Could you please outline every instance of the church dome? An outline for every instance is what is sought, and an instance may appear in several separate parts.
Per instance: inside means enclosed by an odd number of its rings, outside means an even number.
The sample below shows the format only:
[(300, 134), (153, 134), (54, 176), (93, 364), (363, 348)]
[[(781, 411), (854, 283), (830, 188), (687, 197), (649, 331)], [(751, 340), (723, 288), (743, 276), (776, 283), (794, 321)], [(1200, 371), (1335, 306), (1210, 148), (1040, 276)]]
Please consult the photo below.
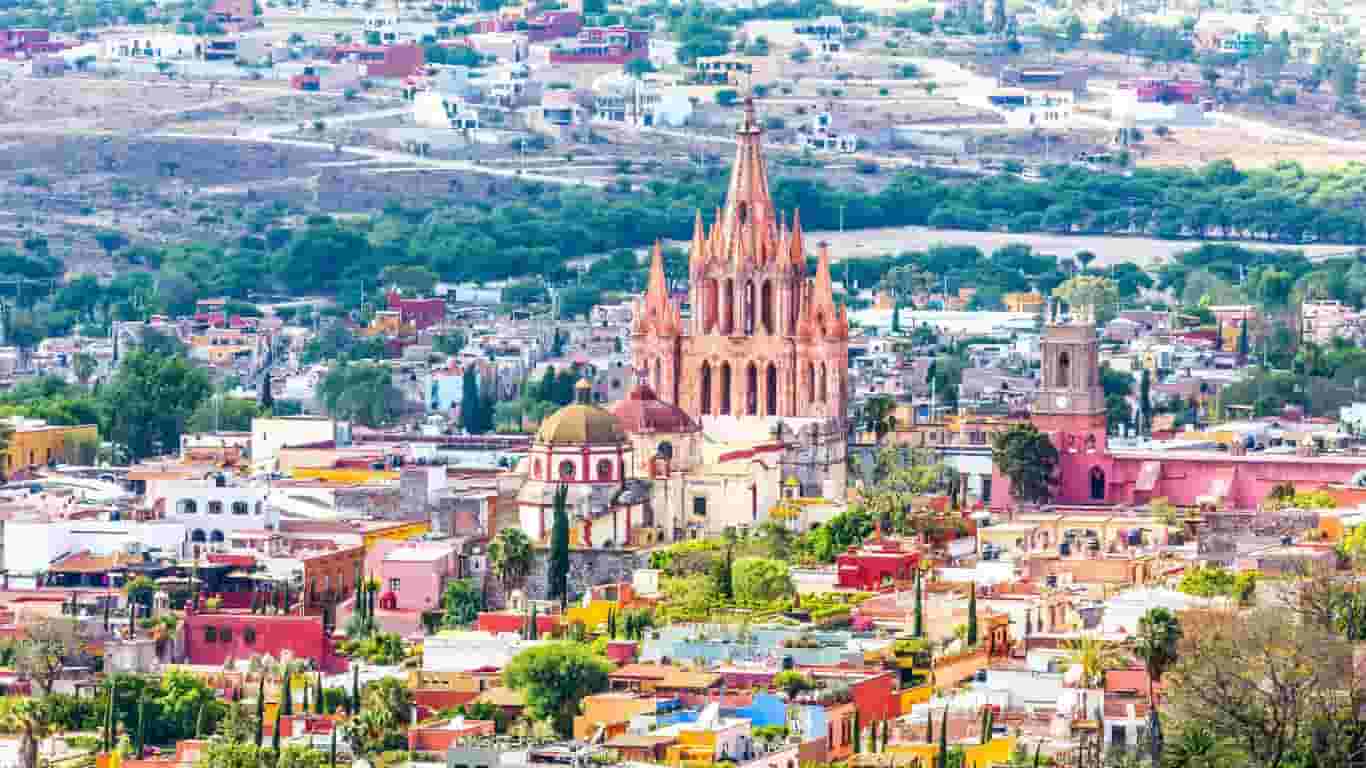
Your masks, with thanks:
[(564, 407), (547, 417), (542, 423), (536, 434), (536, 443), (551, 445), (576, 444), (600, 444), (619, 443), (625, 441), (625, 436), (615, 417), (606, 410), (589, 403), (591, 387), (586, 380), (580, 380), (575, 387), (576, 403)]
[(674, 434), (696, 432), (701, 428), (683, 410), (672, 404), (659, 400), (654, 391), (646, 384), (640, 383), (633, 388), (626, 398), (613, 405), (610, 410), (623, 430), (631, 434), (659, 433)]

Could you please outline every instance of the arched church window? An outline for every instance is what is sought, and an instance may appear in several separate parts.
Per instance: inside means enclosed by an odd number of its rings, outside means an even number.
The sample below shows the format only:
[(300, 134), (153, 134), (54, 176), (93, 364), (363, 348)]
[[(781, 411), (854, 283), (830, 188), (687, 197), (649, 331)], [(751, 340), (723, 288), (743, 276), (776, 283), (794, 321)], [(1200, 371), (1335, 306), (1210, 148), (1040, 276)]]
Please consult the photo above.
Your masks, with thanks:
[(1057, 378), (1054, 384), (1055, 387), (1064, 388), (1070, 386), (1070, 358), (1068, 352), (1064, 351), (1058, 356), (1057, 371)]
[(758, 409), (758, 374), (756, 366), (751, 361), (746, 368), (746, 415), (752, 416), (757, 415)]
[(806, 388), (806, 394), (809, 402), (814, 402), (816, 398), (816, 376), (814, 363), (808, 361), (806, 372), (807, 383)]
[(728, 362), (724, 362), (721, 367), (720, 384), (720, 415), (731, 415), (732, 382), (731, 367)]
[(761, 321), (765, 333), (771, 334), (775, 332), (773, 305), (774, 300), (772, 282), (765, 279), (761, 289)]
[(820, 367), (819, 388), (819, 399), (821, 403), (828, 402), (828, 373), (826, 364), (823, 362)]
[(766, 372), (765, 390), (766, 408), (765, 415), (773, 416), (778, 414), (778, 379), (776, 367), (773, 363), (769, 363)]
[(701, 405), (700, 411), (702, 415), (710, 415), (712, 407), (712, 392), (711, 367), (709, 362), (704, 362), (701, 367), (700, 373)]
[(1091, 469), (1090, 474), (1090, 495), (1092, 500), (1097, 501), (1103, 501), (1105, 497), (1106, 477), (1104, 471), (1098, 466)]
[(749, 281), (745, 283), (744, 292), (744, 325), (743, 330), (745, 335), (752, 335), (754, 331), (755, 317), (755, 287), (753, 281)]

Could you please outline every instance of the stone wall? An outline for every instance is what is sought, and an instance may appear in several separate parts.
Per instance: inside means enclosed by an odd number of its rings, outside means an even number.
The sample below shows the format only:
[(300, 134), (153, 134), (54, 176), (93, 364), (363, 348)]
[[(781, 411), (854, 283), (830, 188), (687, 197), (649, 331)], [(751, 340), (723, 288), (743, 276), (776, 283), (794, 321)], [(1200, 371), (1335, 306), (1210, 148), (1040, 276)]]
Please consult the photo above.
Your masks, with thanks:
[(371, 516), (385, 520), (396, 520), (403, 519), (400, 513), (400, 495), (398, 489), (391, 487), (363, 487), (337, 490), (335, 497), (338, 514), (341, 518)]
[[(581, 598), (590, 587), (611, 583), (630, 582), (635, 570), (648, 564), (648, 556), (634, 551), (597, 549), (576, 549), (570, 551), (569, 589), (571, 602)], [(549, 549), (536, 549), (533, 553), (533, 562), (526, 580), (520, 587), (530, 600), (549, 600)], [(491, 609), (503, 608), (507, 591), (490, 572), (486, 589), (486, 597)]]

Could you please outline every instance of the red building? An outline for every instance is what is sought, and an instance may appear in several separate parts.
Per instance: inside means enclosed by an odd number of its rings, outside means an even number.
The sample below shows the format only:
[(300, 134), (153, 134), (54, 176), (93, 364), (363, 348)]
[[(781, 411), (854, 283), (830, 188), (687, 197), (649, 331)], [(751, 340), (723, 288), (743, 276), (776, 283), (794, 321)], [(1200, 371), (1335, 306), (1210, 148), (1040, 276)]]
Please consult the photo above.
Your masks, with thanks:
[(1207, 87), (1202, 81), (1176, 79), (1172, 80), (1151, 78), (1125, 82), (1120, 85), (1121, 89), (1135, 90), (1138, 101), (1145, 102), (1179, 103), (1196, 104), (1206, 95)]
[(444, 754), (451, 745), (462, 739), (495, 735), (495, 722), (491, 720), (475, 720), (458, 717), (450, 721), (431, 725), (414, 727), (408, 730), (409, 747), (411, 751)]
[(404, 298), (396, 291), (390, 291), (387, 296), (387, 303), (389, 310), (400, 312), (400, 322), (405, 325), (411, 323), (418, 331), (444, 322), (446, 306), (444, 300), (439, 298)]
[(542, 42), (554, 39), (577, 36), (583, 28), (583, 16), (577, 12), (566, 10), (546, 11), (526, 21), (514, 17), (500, 16), (483, 19), (474, 24), (474, 33), (526, 32), (528, 42)]
[(859, 549), (852, 548), (836, 557), (837, 585), (842, 588), (875, 591), (885, 583), (912, 580), (921, 559), (918, 551), (906, 548), (897, 540), (875, 540), (866, 543)]
[(587, 63), (620, 64), (648, 57), (649, 35), (648, 30), (632, 30), (622, 26), (607, 27), (586, 27), (581, 29), (573, 46), (550, 51), (550, 63)]
[(331, 63), (354, 62), (362, 65), (364, 77), (383, 78), (406, 78), (419, 70), (424, 63), (423, 47), (410, 43), (408, 44), (374, 46), (357, 44), (338, 46), (332, 49), (330, 57)]
[(69, 47), (66, 43), (52, 40), (48, 30), (37, 28), (0, 28), (0, 59), (30, 58), (39, 54), (59, 52)]
[(345, 672), (348, 666), (346, 659), (337, 655), (320, 616), (278, 616), (228, 612), (187, 612), (184, 620), (186, 633), (186, 656), (189, 664), (221, 667), (226, 661), (248, 659), (255, 655), (270, 655), (278, 659), (287, 650), (297, 659), (311, 659), (321, 670), (331, 673)]

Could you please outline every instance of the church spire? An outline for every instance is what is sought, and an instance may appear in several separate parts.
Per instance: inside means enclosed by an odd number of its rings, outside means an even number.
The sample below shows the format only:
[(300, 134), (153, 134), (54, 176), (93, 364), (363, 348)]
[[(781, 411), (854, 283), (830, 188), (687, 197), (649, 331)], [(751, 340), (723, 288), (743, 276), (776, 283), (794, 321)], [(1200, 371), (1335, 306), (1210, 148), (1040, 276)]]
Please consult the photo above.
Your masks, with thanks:
[(704, 269), (707, 258), (705, 229), (700, 208), (696, 211), (694, 229), (689, 256), (689, 272), (695, 274)]
[[(723, 219), (726, 236), (738, 246), (743, 230), (752, 227), (756, 230), (774, 228), (775, 219), (762, 145), (763, 133), (756, 114), (753, 97), (746, 97), (743, 117), (736, 132), (737, 152), (732, 170)], [(776, 230), (762, 233), (766, 235), (776, 234)]]
[(651, 330), (661, 335), (677, 335), (679, 329), (677, 323), (677, 314), (670, 298), (663, 266), (662, 243), (655, 241), (644, 300), (637, 312), (637, 320), (642, 330)]
[(806, 266), (803, 232), (800, 219), (800, 210), (794, 208), (792, 226), (790, 237), (790, 250), (788, 255), (792, 265), (800, 270), (800, 274), (804, 275)]

